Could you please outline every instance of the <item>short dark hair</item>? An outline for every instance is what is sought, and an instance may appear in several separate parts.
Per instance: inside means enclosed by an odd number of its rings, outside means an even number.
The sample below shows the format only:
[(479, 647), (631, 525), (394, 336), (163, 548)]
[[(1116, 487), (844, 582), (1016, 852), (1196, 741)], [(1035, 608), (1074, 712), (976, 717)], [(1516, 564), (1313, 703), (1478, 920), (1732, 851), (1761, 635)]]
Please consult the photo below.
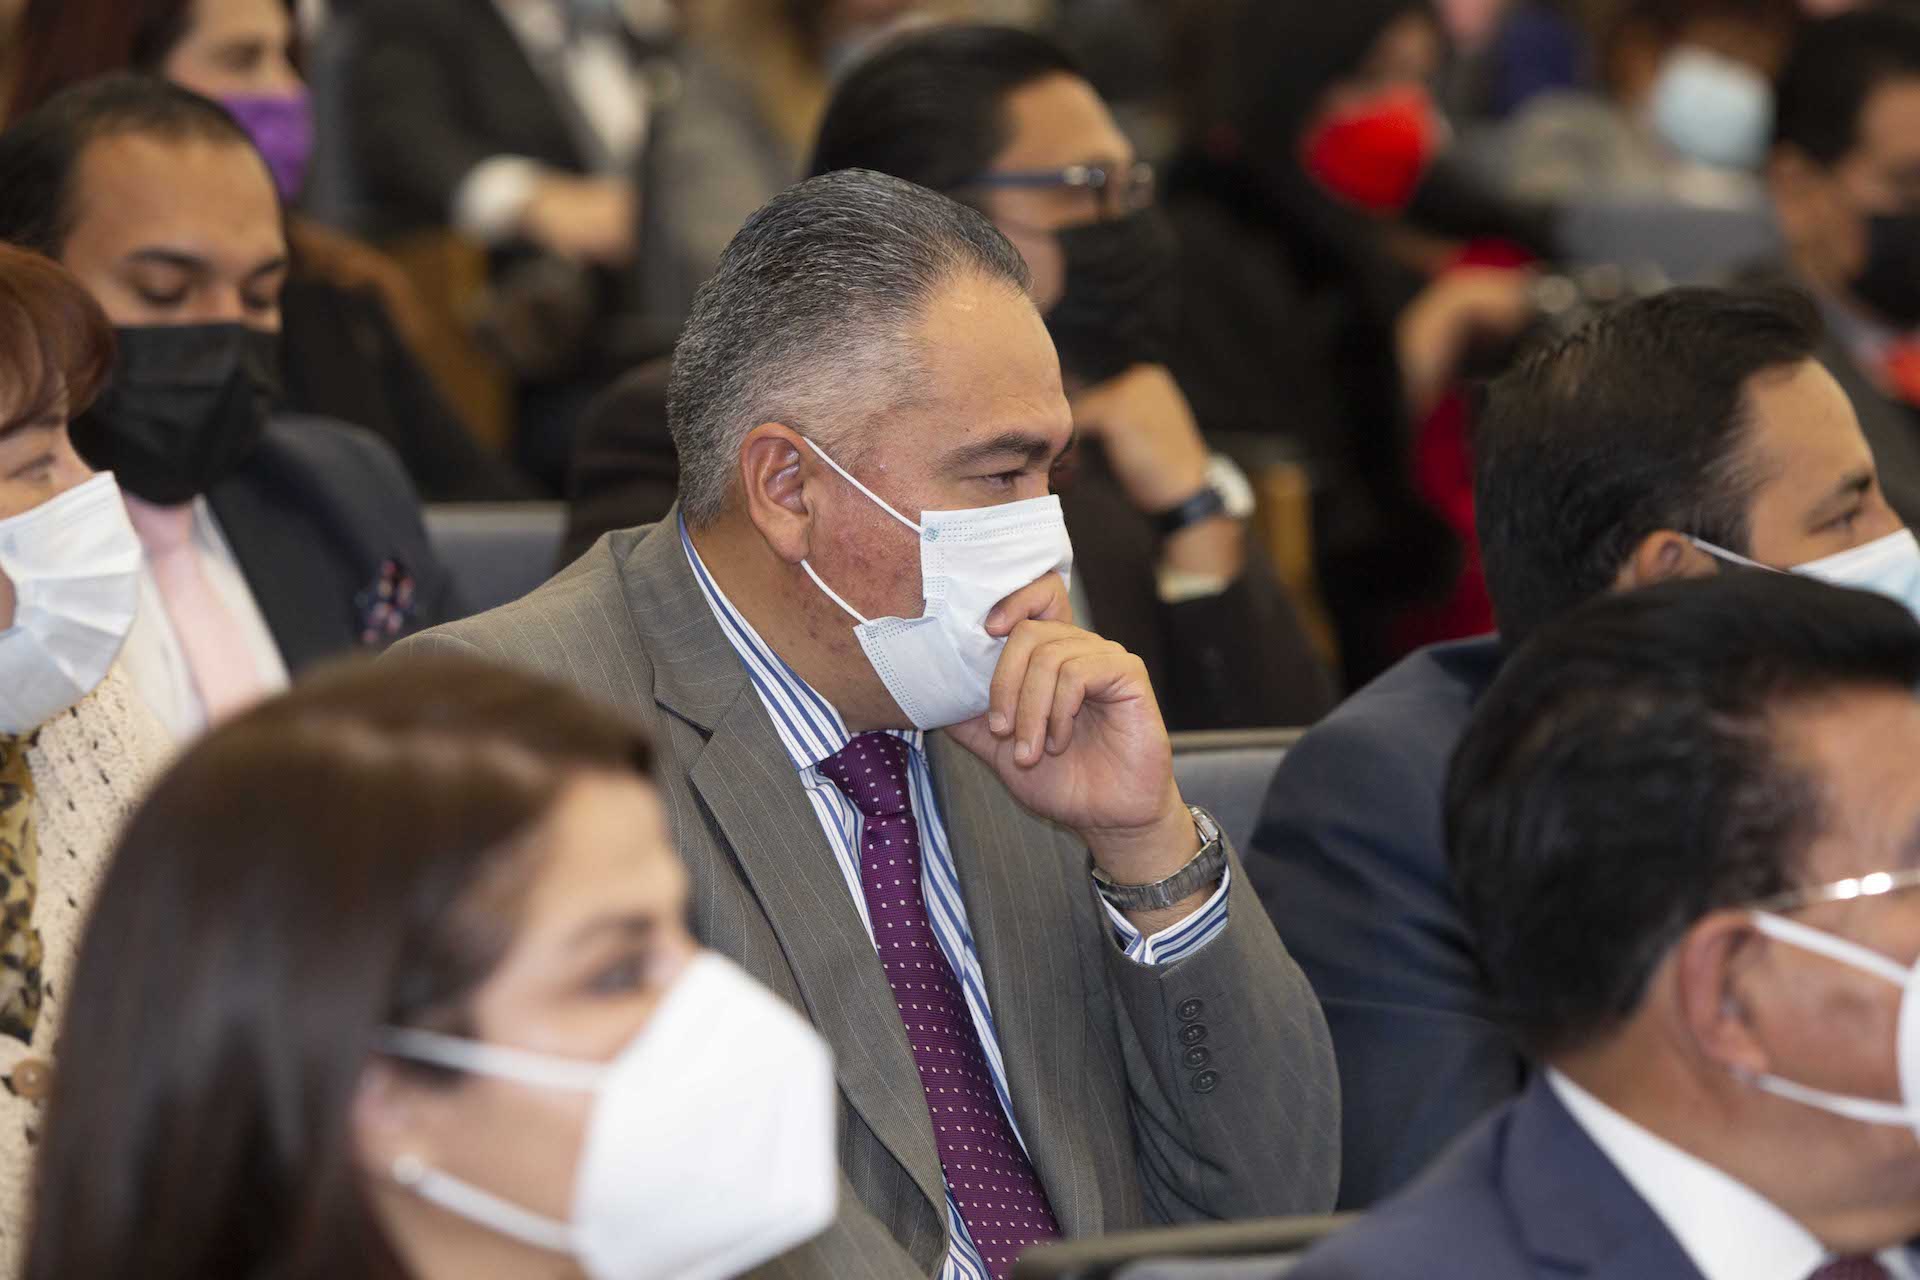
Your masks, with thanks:
[(80, 214), (76, 206), (75, 176), (81, 156), (93, 142), (110, 137), (131, 135), (232, 144), (253, 149), (254, 143), (243, 127), (221, 105), (164, 81), (147, 76), (124, 74), (100, 78), (64, 91), (0, 131), (0, 239), (58, 259)]
[(134, 1275), (169, 1280), (214, 1276), (355, 1277), (396, 1280), (405, 1274), (372, 1211), (352, 1144), (351, 1105), (381, 1027), (400, 1024), (471, 1035), (468, 1001), (510, 948), (532, 869), (527, 839), (573, 780), (594, 773), (645, 775), (651, 760), (642, 731), (570, 688), (466, 657), (396, 657), (314, 673), (292, 691), (212, 730), (167, 773), (131, 819), (108, 870), (82, 944), (61, 1033), (59, 1063), (42, 1143), (27, 1274), (37, 1280)]
[(1747, 514), (1757, 481), (1746, 463), (1751, 411), (1747, 390), (1755, 376), (1792, 368), (1815, 356), (1821, 331), (1818, 313), (1806, 297), (1787, 288), (1734, 289), (1682, 288), (1617, 306), (1576, 332), (1548, 343), (1495, 382), (1475, 435), (1477, 520), (1488, 585), (1501, 633), (1514, 646), (1544, 622), (1610, 587), (1637, 545), (1651, 533), (1672, 528), (1744, 554), (1749, 541)]
[(1511, 659), (1478, 706), (1452, 762), (1444, 804), (1453, 886), (1503, 1021), (1530, 1053), (1542, 1057), (1580, 1048), (1632, 1015), (1660, 958), (1703, 915), (1795, 887), (1807, 844), (1825, 827), (1821, 780), (1809, 775), (1778, 736), (1774, 718), (1786, 707), (1844, 689), (1911, 688), (1920, 680), (1920, 625), (1906, 609), (1884, 597), (1772, 572), (1732, 569), (1709, 578), (1673, 581), (1599, 600), (1545, 627)]
[(852, 167), (886, 173), (943, 193), (958, 193), (965, 182), (986, 172), (1011, 137), (1004, 100), (1016, 90), (1055, 73), (1085, 78), (1077, 64), (1062, 48), (1041, 36), (1011, 27), (961, 23), (896, 38), (858, 64), (834, 92), (819, 130), (811, 166), (813, 175)]
[(726, 508), (742, 439), (759, 422), (780, 421), (820, 437), (823, 444), (848, 443), (849, 458), (858, 455), (853, 433), (874, 414), (912, 393), (919, 362), (907, 336), (940, 288), (967, 273), (980, 274), (1024, 295), (1031, 281), (1021, 255), (983, 215), (944, 196), (893, 177), (854, 168), (810, 178), (777, 196), (748, 219), (726, 249), (713, 276), (700, 288), (674, 352), (667, 412), (681, 467), (680, 502), (685, 519), (696, 529), (717, 519)]
[(1861, 117), (1874, 93), (1893, 80), (1920, 78), (1920, 18), (1908, 11), (1878, 6), (1806, 24), (1777, 82), (1775, 142), (1799, 148), (1820, 164), (1830, 166), (1845, 157), (1858, 142)]

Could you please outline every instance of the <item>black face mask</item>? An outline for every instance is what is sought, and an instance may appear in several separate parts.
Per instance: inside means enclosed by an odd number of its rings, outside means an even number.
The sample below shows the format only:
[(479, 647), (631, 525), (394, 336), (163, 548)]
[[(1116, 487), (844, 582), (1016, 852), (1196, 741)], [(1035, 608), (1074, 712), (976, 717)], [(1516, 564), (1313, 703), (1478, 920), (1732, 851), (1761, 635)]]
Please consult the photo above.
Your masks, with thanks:
[(1860, 275), (1850, 284), (1851, 292), (1888, 322), (1903, 328), (1920, 327), (1920, 213), (1871, 216), (1868, 221), (1868, 260)]
[(236, 324), (117, 328), (118, 355), (110, 384), (93, 406), (74, 420), (70, 434), (76, 450), (96, 470), (112, 470), (121, 488), (156, 505), (178, 505), (199, 496), (237, 469), (260, 442), (278, 386), (278, 336)]
[(1166, 363), (1170, 358), (1180, 302), (1175, 239), (1170, 227), (1156, 210), (1143, 210), (1124, 216), (1055, 231), (1065, 262), (1064, 294), (1045, 318), (1065, 372), (1090, 383), (1102, 382), (1139, 363)]

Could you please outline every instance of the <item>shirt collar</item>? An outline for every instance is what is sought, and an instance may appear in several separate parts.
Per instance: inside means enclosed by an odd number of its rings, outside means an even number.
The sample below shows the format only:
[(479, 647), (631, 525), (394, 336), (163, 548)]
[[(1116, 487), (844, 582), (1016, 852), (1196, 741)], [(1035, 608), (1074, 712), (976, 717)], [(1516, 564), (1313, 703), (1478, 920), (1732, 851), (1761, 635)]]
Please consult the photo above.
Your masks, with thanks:
[(1619, 1113), (1557, 1070), (1548, 1069), (1548, 1081), (1575, 1120), (1670, 1231), (1706, 1280), (1804, 1280), (1829, 1258), (1826, 1249), (1803, 1226), (1752, 1189)]
[[(729, 643), (741, 659), (797, 771), (807, 772), (843, 748), (853, 739), (837, 709), (797, 673), (767, 644), (748, 620), (732, 604), (700, 559), (683, 518), (678, 519), (679, 540), (702, 593)], [(917, 753), (924, 749), (924, 732), (917, 730), (889, 730)]]

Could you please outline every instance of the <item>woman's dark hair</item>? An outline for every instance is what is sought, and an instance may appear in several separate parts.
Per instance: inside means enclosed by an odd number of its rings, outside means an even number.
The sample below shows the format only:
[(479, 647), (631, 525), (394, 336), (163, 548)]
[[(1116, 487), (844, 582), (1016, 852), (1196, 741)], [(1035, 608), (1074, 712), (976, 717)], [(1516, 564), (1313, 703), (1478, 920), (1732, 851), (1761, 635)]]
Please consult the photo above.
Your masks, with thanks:
[(1850, 689), (1911, 693), (1920, 676), (1920, 626), (1902, 605), (1881, 596), (1760, 570), (1730, 570), (1708, 578), (1677, 580), (1602, 598), (1543, 628), (1506, 666), (1478, 706), (1452, 762), (1445, 798), (1447, 845), (1455, 894), (1503, 1022), (1535, 1058), (1578, 1049), (1632, 1017), (1661, 958), (1708, 912), (1743, 905), (1803, 883), (1806, 849), (1835, 819), (1822, 799), (1829, 789), (1782, 733), (1781, 712)]
[(1610, 588), (1635, 548), (1648, 536), (1665, 528), (1700, 537), (1737, 553), (1747, 552), (1754, 475), (1746, 463), (1752, 416), (1749, 388), (1755, 376), (1790, 369), (1814, 358), (1823, 332), (1817, 310), (1805, 296), (1787, 288), (1717, 289), (1692, 286), (1619, 305), (1586, 326), (1539, 349), (1495, 382), (1475, 433), (1475, 505), (1488, 587), (1501, 633), (1511, 647), (1548, 621)]
[(71, 418), (91, 405), (111, 373), (115, 351), (114, 335), (109, 319), (92, 295), (67, 271), (41, 255), (0, 242), (0, 371), (0, 432), (55, 416)]
[(30, 0), (19, 22), (14, 53), (18, 72), (6, 117), (9, 123), (69, 87), (104, 74), (125, 71), (157, 73), (189, 29), (193, 0)]
[(1805, 25), (1778, 81), (1775, 142), (1797, 146), (1818, 164), (1830, 167), (1845, 158), (1859, 142), (1861, 118), (1874, 93), (1892, 81), (1920, 79), (1920, 19), (1914, 10), (1879, 8), (1847, 13)]
[(507, 951), (530, 871), (524, 842), (571, 780), (591, 771), (644, 775), (651, 757), (641, 732), (565, 687), (471, 659), (435, 656), (333, 668), (208, 734), (167, 774), (131, 820), (103, 883), (78, 960), (41, 1153), (27, 1276), (42, 1280), (135, 1275), (151, 1280), (251, 1277), (302, 1280), (350, 1276), (387, 1280), (405, 1275), (375, 1220), (356, 1165), (350, 1111), (378, 1027), (398, 1023), (466, 1033), (465, 1001)]
[(1083, 75), (1067, 52), (1041, 36), (1010, 27), (968, 24), (937, 28), (897, 38), (861, 62), (836, 89), (821, 124), (810, 169), (811, 175), (852, 168), (875, 170), (949, 195), (969, 180), (987, 172), (1010, 137), (1003, 103), (1012, 92), (1052, 74)]

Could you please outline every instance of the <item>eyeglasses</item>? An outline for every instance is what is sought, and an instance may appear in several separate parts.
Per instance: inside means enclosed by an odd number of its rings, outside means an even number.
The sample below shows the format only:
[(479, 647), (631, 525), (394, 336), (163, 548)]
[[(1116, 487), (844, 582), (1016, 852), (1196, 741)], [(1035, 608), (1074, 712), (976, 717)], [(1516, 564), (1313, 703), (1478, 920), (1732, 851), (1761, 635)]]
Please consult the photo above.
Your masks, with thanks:
[(1845, 879), (1816, 887), (1792, 890), (1749, 904), (1749, 909), (1774, 913), (1795, 911), (1819, 904), (1881, 896), (1894, 892), (1920, 886), (1920, 867), (1894, 872), (1877, 872), (1861, 877)]
[(1087, 165), (1072, 165), (1060, 169), (998, 172), (979, 175), (960, 184), (960, 188), (1043, 189), (1078, 189), (1091, 193), (1108, 216), (1119, 216), (1145, 208), (1153, 204), (1156, 182), (1152, 164), (1140, 162), (1122, 171)]

